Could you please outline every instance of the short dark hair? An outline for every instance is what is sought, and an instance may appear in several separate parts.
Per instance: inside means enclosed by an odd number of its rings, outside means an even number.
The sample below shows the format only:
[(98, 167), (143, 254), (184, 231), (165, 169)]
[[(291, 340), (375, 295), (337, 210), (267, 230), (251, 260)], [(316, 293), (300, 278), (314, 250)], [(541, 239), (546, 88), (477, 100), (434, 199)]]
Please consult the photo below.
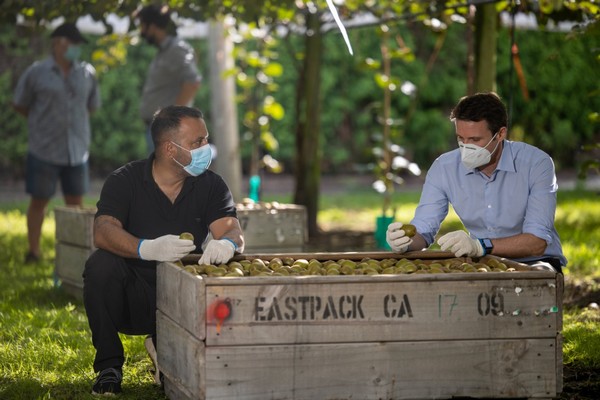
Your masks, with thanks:
[(170, 105), (155, 112), (150, 128), (152, 139), (156, 149), (160, 143), (168, 138), (172, 139), (174, 135), (178, 130), (183, 118), (189, 118), (204, 119), (203, 114), (199, 109), (191, 107), (175, 105)]
[(133, 14), (133, 18), (136, 18), (140, 20), (140, 22), (147, 24), (153, 24), (163, 29), (167, 28), (171, 22), (171, 12), (170, 8), (166, 5), (155, 4), (151, 4), (143, 7), (137, 10)]
[(68, 39), (74, 43), (87, 43), (88, 41), (82, 35), (74, 23), (64, 23), (59, 26), (52, 32), (50, 36), (51, 38), (60, 37), (64, 37)]
[(451, 112), (450, 117), (452, 121), (457, 120), (478, 122), (484, 120), (486, 121), (489, 129), (493, 134), (497, 133), (502, 127), (507, 127), (508, 116), (506, 107), (499, 96), (494, 92), (484, 92), (475, 94), (468, 96), (462, 97), (458, 103)]

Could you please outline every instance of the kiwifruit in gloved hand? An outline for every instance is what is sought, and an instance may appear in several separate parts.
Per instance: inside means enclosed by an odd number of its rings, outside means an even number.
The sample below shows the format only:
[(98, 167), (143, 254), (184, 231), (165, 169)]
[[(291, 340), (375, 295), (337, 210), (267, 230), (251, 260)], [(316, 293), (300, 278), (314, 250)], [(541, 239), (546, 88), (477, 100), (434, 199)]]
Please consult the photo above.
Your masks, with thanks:
[(405, 231), (405, 235), (409, 237), (413, 237), (416, 233), (416, 228), (414, 225), (408, 224), (404, 224), (401, 229)]
[(194, 235), (188, 232), (184, 232), (179, 235), (180, 240), (181, 239), (182, 239), (194, 241)]

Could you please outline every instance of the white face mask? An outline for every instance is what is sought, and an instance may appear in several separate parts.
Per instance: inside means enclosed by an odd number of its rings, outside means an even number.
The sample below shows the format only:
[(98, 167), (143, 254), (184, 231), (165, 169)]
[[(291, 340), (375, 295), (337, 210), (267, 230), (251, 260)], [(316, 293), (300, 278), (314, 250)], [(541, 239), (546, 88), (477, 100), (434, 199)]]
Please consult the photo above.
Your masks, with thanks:
[(492, 152), (488, 151), (485, 147), (491, 143), (497, 135), (497, 132), (488, 143), (486, 146), (482, 147), (472, 144), (465, 144), (461, 141), (458, 141), (459, 148), (461, 156), (461, 160), (464, 166), (468, 169), (474, 169), (487, 164), (490, 162), (492, 154), (495, 152), (498, 146), (499, 142), (496, 145), (496, 146)]

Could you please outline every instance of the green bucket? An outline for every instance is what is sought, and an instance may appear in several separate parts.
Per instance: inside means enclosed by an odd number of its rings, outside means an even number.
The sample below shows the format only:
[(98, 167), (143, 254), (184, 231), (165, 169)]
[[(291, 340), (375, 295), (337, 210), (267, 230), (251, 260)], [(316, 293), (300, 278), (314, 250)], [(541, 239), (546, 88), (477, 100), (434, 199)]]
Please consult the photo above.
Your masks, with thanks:
[(389, 224), (393, 222), (395, 216), (378, 216), (376, 219), (376, 223), (375, 238), (376, 244), (378, 248), (386, 250), (391, 250), (391, 247), (387, 243), (386, 239), (386, 235), (387, 229)]

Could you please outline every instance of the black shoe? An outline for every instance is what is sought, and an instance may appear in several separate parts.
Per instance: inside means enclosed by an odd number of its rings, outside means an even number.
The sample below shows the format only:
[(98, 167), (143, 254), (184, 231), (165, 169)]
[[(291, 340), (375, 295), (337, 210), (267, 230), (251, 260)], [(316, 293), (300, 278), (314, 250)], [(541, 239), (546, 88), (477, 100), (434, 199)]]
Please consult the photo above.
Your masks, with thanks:
[(40, 256), (35, 254), (31, 252), (28, 252), (25, 257), (25, 261), (24, 259), (25, 264), (34, 264), (40, 262), (41, 258)]
[(119, 369), (113, 368), (108, 368), (101, 371), (98, 375), (92, 389), (92, 394), (97, 395), (112, 396), (121, 393), (122, 372), (120, 368)]
[(162, 372), (159, 370), (157, 358), (157, 353), (154, 341), (154, 336), (150, 335), (145, 338), (144, 344), (150, 358), (153, 364), (154, 368), (151, 372), (153, 376), (153, 379), (155, 383), (161, 386), (163, 385), (163, 380), (164, 380)]

